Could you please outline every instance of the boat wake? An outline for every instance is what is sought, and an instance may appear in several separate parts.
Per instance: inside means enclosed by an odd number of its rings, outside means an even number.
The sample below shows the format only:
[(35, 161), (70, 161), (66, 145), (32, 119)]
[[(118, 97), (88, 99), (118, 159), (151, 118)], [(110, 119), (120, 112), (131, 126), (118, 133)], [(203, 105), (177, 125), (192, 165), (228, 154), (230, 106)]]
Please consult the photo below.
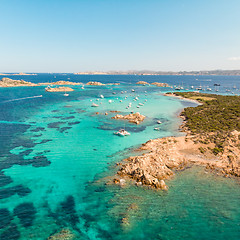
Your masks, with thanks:
[(39, 96), (34, 96), (22, 98), (15, 99), (4, 101), (5, 102), (9, 102), (22, 100), (35, 98), (39, 98), (43, 96), (41, 95), (37, 95)]

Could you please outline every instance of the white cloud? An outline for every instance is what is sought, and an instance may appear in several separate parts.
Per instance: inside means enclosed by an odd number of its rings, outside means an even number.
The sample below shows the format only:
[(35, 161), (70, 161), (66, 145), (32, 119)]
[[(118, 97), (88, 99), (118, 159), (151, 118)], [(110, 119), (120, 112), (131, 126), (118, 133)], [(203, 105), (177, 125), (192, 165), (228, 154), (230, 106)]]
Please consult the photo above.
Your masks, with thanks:
[(240, 57), (231, 57), (227, 59), (230, 61), (240, 61)]

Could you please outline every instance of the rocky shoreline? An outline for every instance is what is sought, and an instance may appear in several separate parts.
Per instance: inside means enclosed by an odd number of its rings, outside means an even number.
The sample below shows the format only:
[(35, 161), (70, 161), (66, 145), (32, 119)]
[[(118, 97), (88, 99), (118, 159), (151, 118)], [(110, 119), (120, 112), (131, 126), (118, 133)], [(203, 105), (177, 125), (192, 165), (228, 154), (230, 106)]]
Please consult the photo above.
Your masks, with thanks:
[[(137, 151), (146, 151), (148, 152), (138, 156), (130, 157), (117, 164), (119, 169), (116, 174), (110, 182), (120, 185), (125, 185), (129, 180), (138, 186), (144, 185), (155, 189), (168, 190), (165, 180), (171, 179), (178, 170), (182, 170), (193, 165), (199, 165), (205, 167), (205, 171), (210, 171), (215, 174), (227, 177), (240, 177), (240, 131), (234, 130), (227, 133), (224, 137), (222, 145), (223, 149), (216, 154), (215, 150), (216, 146), (214, 141), (209, 141), (208, 135), (198, 134), (193, 134), (185, 126), (187, 119), (184, 119), (183, 125), (181, 127), (187, 135), (179, 137), (169, 137), (158, 139), (150, 140), (142, 145)], [(216, 135), (219, 133), (211, 133)]]

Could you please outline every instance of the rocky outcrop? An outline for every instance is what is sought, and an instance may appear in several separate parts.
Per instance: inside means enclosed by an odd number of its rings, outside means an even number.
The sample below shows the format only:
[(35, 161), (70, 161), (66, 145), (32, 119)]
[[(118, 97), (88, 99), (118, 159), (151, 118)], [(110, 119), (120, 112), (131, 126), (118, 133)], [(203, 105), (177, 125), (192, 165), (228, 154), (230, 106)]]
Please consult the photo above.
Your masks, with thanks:
[(46, 88), (46, 91), (49, 92), (69, 92), (74, 91), (72, 88), (68, 87), (57, 87), (53, 88)]
[(172, 137), (173, 138), (167, 138), (151, 140), (144, 144), (142, 146), (139, 150), (146, 150), (151, 151), (140, 156), (130, 157), (125, 160), (117, 174), (123, 178), (125, 177), (130, 178), (136, 181), (136, 185), (145, 185), (150, 186), (157, 189), (167, 190), (168, 188), (164, 180), (171, 178), (170, 177), (174, 174), (173, 169), (181, 169), (186, 165), (186, 161), (185, 157), (181, 154), (175, 151), (176, 138)]
[(145, 119), (145, 116), (140, 114), (141, 113), (138, 112), (130, 114), (126, 115), (122, 115), (118, 114), (115, 116), (111, 118), (113, 119), (120, 119), (127, 120), (132, 123), (139, 124)]
[(48, 240), (72, 240), (77, 238), (75, 238), (76, 236), (68, 229), (63, 229), (59, 232), (54, 234), (49, 237), (48, 236)]
[(38, 85), (30, 82), (27, 82), (23, 80), (13, 80), (9, 78), (5, 78), (5, 77), (1, 79), (0, 82), (0, 87), (12, 87), (27, 86), (36, 86)]
[(72, 82), (68, 81), (59, 81), (51, 83), (51, 85), (82, 85), (83, 83)]
[(117, 174), (120, 180), (119, 179), (119, 184), (116, 177), (114, 183), (119, 185), (121, 179), (133, 179), (137, 186), (145, 185), (153, 187), (153, 188), (167, 190), (167, 186), (165, 180), (173, 176), (175, 171), (184, 169), (186, 166), (197, 165), (205, 166), (207, 170), (223, 174), (225, 176), (230, 177), (228, 176), (240, 177), (240, 132), (233, 130), (225, 140), (223, 144), (223, 151), (217, 155), (214, 154), (212, 150), (215, 144), (205, 144), (203, 140), (197, 141), (198, 136), (169, 137), (160, 139), (151, 140), (144, 144), (142, 146), (139, 150), (146, 150), (149, 152), (139, 156), (130, 157), (124, 160), (124, 162), (119, 164), (121, 166)]
[(149, 83), (145, 81), (140, 81), (135, 84), (144, 85), (149, 85)]
[(160, 87), (170, 87), (167, 83), (154, 82), (150, 84)]
[(106, 85), (100, 82), (97, 82), (91, 81), (86, 84), (87, 85), (99, 86)]

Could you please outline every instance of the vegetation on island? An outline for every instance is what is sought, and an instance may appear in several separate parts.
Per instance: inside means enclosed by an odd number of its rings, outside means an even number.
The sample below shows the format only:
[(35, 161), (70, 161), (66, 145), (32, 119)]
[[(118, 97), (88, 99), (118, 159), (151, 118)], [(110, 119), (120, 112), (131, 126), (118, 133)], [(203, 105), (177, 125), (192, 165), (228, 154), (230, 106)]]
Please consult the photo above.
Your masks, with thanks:
[[(191, 92), (176, 92), (175, 95), (181, 97), (196, 100), (202, 104), (196, 107), (188, 107), (184, 109), (181, 115), (185, 120), (182, 128), (192, 135), (197, 136), (196, 141), (207, 144), (212, 143), (216, 145), (210, 150), (216, 155), (223, 151), (225, 139), (229, 137), (230, 133), (235, 130), (240, 131), (240, 96), (228, 96), (212, 94), (197, 93)], [(202, 148), (200, 152), (204, 151)]]

